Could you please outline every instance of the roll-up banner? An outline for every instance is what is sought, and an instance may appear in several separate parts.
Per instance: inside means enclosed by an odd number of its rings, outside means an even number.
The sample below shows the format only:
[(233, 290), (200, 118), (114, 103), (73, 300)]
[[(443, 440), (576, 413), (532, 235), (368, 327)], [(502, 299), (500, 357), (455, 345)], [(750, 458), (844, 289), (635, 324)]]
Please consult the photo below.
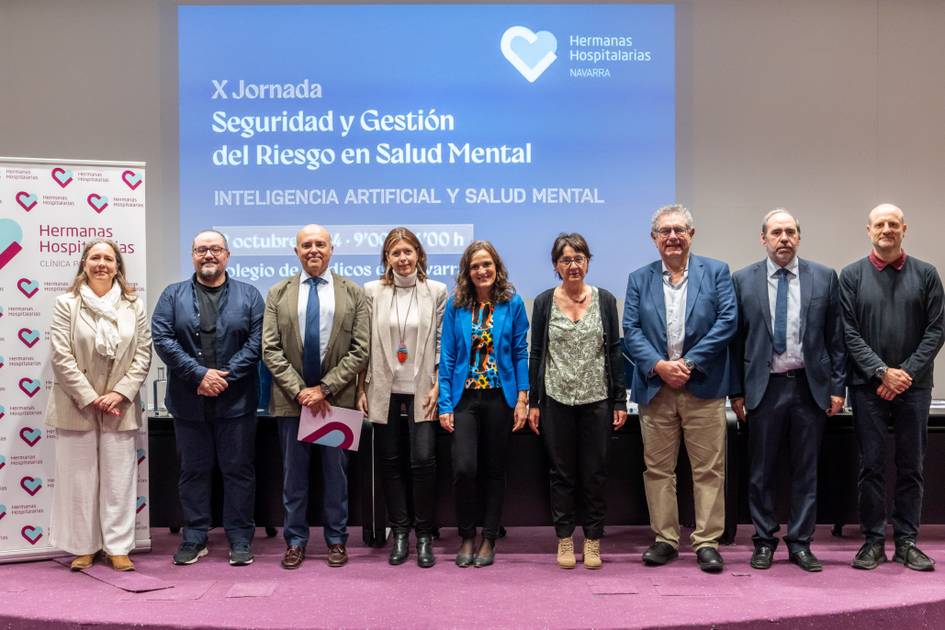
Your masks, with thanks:
[[(146, 276), (145, 199), (146, 181), (144, 163), (0, 157), (0, 562), (30, 560), (63, 555), (50, 544), (50, 516), (56, 479), (55, 452), (56, 429), (45, 426), (45, 410), (53, 378), (49, 332), (56, 296), (66, 292), (76, 274), (83, 245), (92, 238), (106, 237), (120, 245), (129, 281), (147, 305)], [(146, 421), (137, 439), (138, 480), (136, 534), (136, 549), (150, 549), (148, 497), (147, 432)]]

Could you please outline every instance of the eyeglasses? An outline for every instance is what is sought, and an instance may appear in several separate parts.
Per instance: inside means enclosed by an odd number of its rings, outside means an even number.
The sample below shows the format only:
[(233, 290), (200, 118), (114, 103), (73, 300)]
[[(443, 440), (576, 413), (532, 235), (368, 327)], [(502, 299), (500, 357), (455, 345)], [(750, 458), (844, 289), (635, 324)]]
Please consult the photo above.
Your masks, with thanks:
[(668, 226), (657, 229), (656, 232), (662, 237), (666, 238), (673, 234), (680, 236), (689, 233), (690, 229), (688, 226)]
[(558, 263), (566, 267), (569, 267), (573, 264), (580, 266), (584, 264), (587, 260), (587, 258), (583, 256), (576, 256), (572, 257), (563, 257), (558, 259)]
[(214, 256), (218, 256), (227, 251), (224, 247), (218, 246), (206, 247), (208, 246), (201, 246), (193, 248), (193, 253), (201, 256), (205, 255), (209, 252), (213, 254)]

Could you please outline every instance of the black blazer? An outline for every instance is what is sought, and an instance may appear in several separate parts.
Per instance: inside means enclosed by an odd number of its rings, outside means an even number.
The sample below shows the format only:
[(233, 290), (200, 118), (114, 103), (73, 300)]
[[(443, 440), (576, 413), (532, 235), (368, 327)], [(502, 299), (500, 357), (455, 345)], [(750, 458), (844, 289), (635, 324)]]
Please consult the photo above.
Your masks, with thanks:
[[(835, 270), (800, 258), (798, 269), (801, 295), (800, 320), (805, 371), (812, 396), (822, 410), (830, 407), (830, 396), (845, 396), (846, 360), (838, 278)], [(760, 403), (768, 386), (773, 347), (766, 261), (762, 260), (732, 274), (738, 303), (739, 329), (732, 345), (734, 375), (732, 397), (744, 396), (747, 410), (755, 409)]]
[[(610, 400), (614, 406), (614, 410), (626, 411), (626, 389), (616, 299), (611, 293), (598, 287), (605, 353), (605, 370)], [(540, 403), (545, 396), (544, 376), (547, 353), (546, 341), (554, 293), (554, 289), (549, 289), (538, 295), (533, 304), (531, 326), (532, 333), (529, 360), (529, 405), (534, 407)]]

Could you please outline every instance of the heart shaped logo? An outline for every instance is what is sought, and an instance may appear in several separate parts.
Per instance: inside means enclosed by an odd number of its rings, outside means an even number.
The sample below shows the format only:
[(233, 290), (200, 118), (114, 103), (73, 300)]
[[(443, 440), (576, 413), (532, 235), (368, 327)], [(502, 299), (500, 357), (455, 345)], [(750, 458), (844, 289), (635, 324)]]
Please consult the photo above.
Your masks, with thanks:
[(500, 48), (503, 55), (515, 69), (519, 71), (529, 82), (534, 83), (556, 59), (557, 41), (554, 35), (547, 31), (540, 31), (536, 33), (523, 26), (513, 26), (506, 30), (501, 39)]
[(21, 529), (21, 536), (31, 544), (34, 545), (43, 537), (43, 529), (37, 526), (27, 525)]
[(20, 278), (17, 282), (17, 289), (28, 298), (32, 298), (37, 293), (39, 286), (37, 282), (26, 278)]
[(25, 191), (19, 191), (15, 197), (17, 202), (24, 210), (28, 212), (36, 206), (38, 201), (36, 195)]
[(136, 502), (136, 513), (140, 513), (146, 505), (146, 497), (142, 496), (138, 496)]
[(142, 448), (138, 448), (137, 451), (137, 464), (141, 464), (146, 458), (145, 450)]
[(57, 167), (50, 172), (53, 180), (63, 188), (69, 185), (72, 181), (73, 172)]
[(21, 439), (31, 447), (35, 446), (35, 444), (39, 442), (42, 436), (42, 432), (41, 429), (35, 429), (27, 426), (22, 428), (19, 433)]
[(96, 193), (93, 193), (87, 196), (87, 203), (95, 212), (100, 213), (106, 209), (108, 205), (108, 198)]
[(316, 443), (328, 446), (347, 449), (354, 443), (354, 435), (350, 427), (343, 423), (339, 422), (328, 422), (303, 438), (302, 441)]
[(142, 179), (141, 175), (132, 170), (126, 170), (122, 173), (121, 177), (123, 181), (131, 190), (135, 190), (142, 183)]
[(25, 377), (20, 379), (18, 383), (19, 389), (25, 393), (30, 398), (34, 397), (39, 392), (41, 385), (39, 381), (35, 379)]
[(6, 266), (22, 249), (23, 232), (20, 226), (14, 221), (10, 219), (0, 219), (0, 269)]
[(0, 504), (0, 520), (1, 520), (5, 517), (7, 512), (6, 507), (4, 504)]
[(20, 486), (31, 496), (35, 496), (43, 486), (42, 480), (39, 478), (35, 478), (31, 476), (23, 476), (20, 481)]
[(6, 458), (4, 455), (0, 455), (0, 469), (4, 468), (6, 464)]
[(28, 328), (21, 328), (18, 332), (18, 337), (27, 347), (32, 348), (38, 341), (40, 337), (40, 332), (37, 330), (32, 330)]

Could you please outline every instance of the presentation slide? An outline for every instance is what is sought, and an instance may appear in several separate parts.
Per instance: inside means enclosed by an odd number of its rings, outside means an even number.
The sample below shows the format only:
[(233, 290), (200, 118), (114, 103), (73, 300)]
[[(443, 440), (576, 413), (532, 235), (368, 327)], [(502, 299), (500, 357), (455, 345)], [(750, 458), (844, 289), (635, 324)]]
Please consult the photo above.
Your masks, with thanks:
[(310, 223), (324, 224), (333, 234), (332, 269), (363, 284), (382, 273), (380, 249), (389, 228), (404, 224), (417, 233), (427, 250), (429, 276), (453, 286), (461, 253), (473, 239), (487, 239), (496, 246), (518, 291), (528, 299), (556, 283), (549, 252), (557, 233), (578, 231), (588, 239), (593, 255), (588, 281), (623, 296), (628, 272), (658, 256), (649, 237), (649, 220), (655, 208), (675, 201), (675, 111), (674, 6), (666, 5), (387, 5), (179, 6), (180, 202), (181, 270), (191, 273), (190, 240), (197, 230), (212, 226), (227, 235), (231, 252), (230, 273), (265, 290), (277, 281), (299, 271), (292, 249), (299, 226)]

